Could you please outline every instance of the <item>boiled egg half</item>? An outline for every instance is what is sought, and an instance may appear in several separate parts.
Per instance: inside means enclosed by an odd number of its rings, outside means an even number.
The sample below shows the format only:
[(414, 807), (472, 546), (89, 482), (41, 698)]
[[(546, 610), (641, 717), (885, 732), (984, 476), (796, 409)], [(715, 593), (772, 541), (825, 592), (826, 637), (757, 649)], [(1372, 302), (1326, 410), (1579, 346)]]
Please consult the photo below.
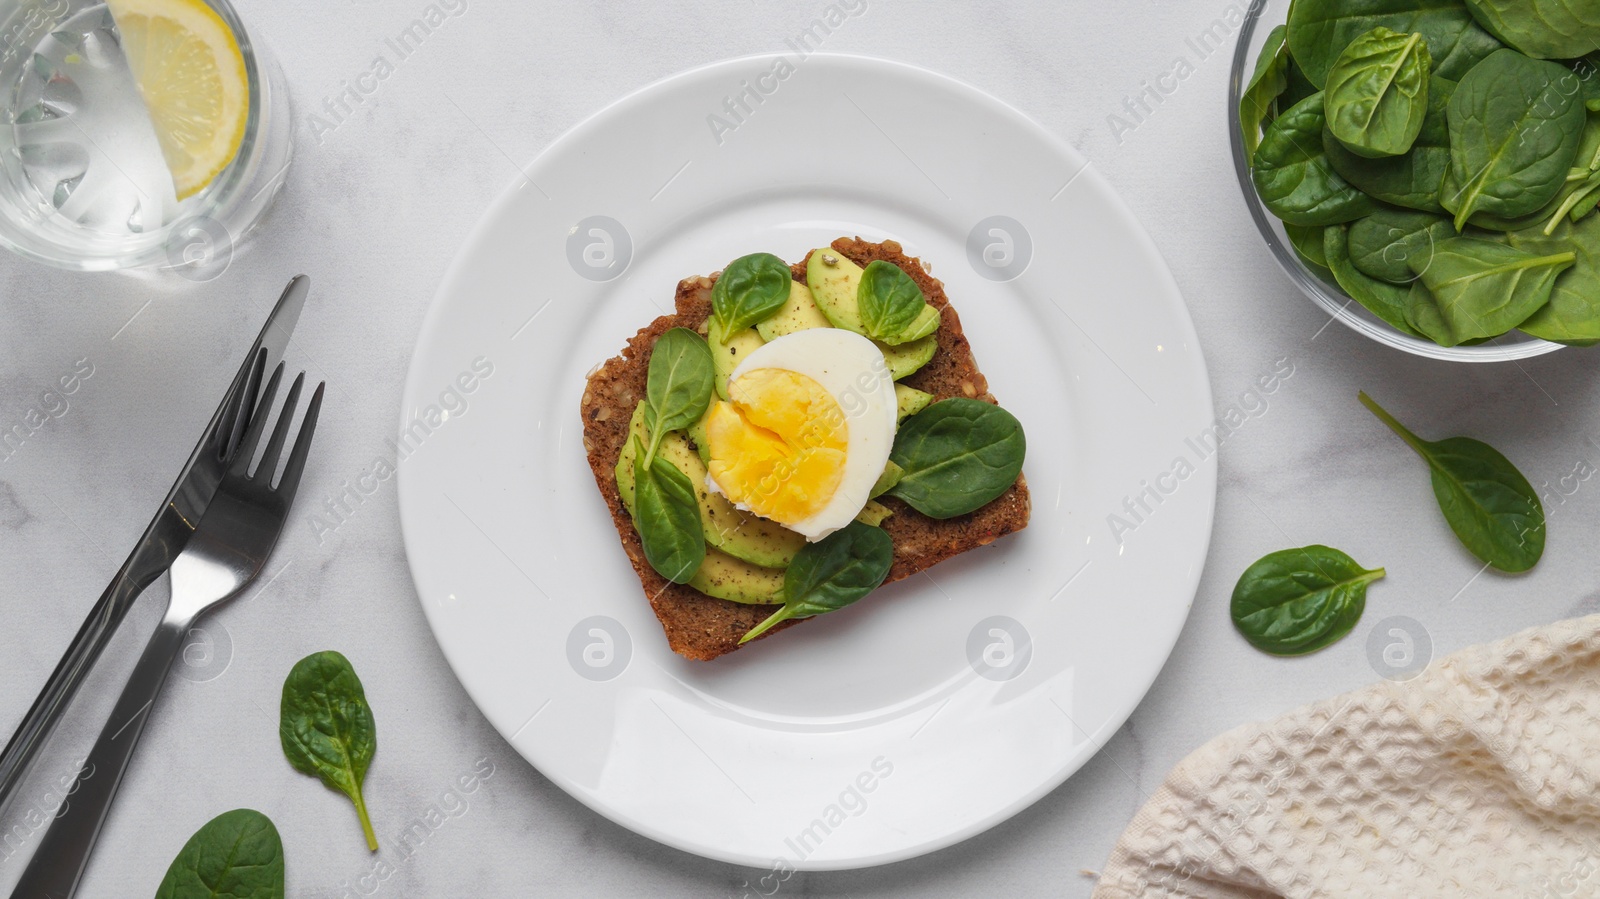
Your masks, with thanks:
[(896, 431), (897, 407), (893, 381), (882, 353), (873, 342), (854, 332), (833, 328), (813, 328), (782, 336), (752, 351), (730, 374), (727, 401), (715, 401), (707, 416), (708, 488), (727, 497), (736, 507), (774, 521), (814, 542), (847, 525), (863, 508), (888, 459)]

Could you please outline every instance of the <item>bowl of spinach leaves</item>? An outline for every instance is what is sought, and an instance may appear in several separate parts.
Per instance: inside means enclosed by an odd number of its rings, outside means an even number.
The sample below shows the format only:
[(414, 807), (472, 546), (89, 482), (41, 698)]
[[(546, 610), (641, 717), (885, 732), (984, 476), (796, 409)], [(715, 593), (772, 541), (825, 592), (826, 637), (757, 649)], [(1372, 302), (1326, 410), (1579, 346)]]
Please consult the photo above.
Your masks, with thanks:
[(1372, 339), (1417, 355), (1461, 361), (1505, 361), (1600, 342), (1600, 60), (1600, 4), (1586, 0), (1255, 0), (1242, 23), (1230, 82), (1229, 121), (1236, 172), (1249, 210), (1269, 248), (1294, 283), (1335, 318)]

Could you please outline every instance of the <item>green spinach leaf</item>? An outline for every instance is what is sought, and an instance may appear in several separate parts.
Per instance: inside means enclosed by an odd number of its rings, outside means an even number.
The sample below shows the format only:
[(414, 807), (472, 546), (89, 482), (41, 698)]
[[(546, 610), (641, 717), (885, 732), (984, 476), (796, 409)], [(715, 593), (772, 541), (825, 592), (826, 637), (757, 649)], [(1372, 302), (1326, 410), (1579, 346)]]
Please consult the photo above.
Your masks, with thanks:
[(218, 815), (192, 835), (173, 860), (157, 890), (156, 899), (285, 899), (285, 866), (281, 839), (271, 820), (258, 811), (240, 808)]
[(1260, 143), (1262, 127), (1271, 118), (1277, 98), (1288, 88), (1290, 56), (1285, 40), (1286, 26), (1280, 24), (1270, 32), (1264, 45), (1251, 78), (1241, 96), (1238, 113), (1246, 158), (1253, 158)]
[(1600, 51), (1571, 61), (1571, 67), (1580, 81), (1580, 88), (1587, 107), (1591, 111), (1600, 111)]
[(1406, 319), (1415, 331), (1432, 340), (1441, 346), (1450, 347), (1462, 342), (1455, 339), (1436, 301), (1423, 283), (1419, 280), (1412, 283), (1406, 298)]
[(881, 528), (855, 521), (817, 542), (809, 543), (798, 552), (784, 573), (783, 606), (741, 638), (741, 644), (756, 638), (783, 621), (811, 617), (840, 609), (857, 601), (878, 587), (886, 578), (893, 564), (893, 542)]
[(1384, 569), (1364, 569), (1344, 552), (1320, 544), (1270, 553), (1248, 567), (1237, 582), (1230, 603), (1231, 616), (1238, 631), (1256, 648), (1275, 655), (1299, 655), (1322, 649), (1349, 634), (1363, 613), (1368, 584), (1384, 576)]
[(722, 333), (731, 334), (764, 320), (785, 306), (790, 296), (791, 269), (779, 257), (766, 253), (755, 253), (733, 260), (719, 276), (712, 289), (713, 314), (722, 326)]
[[(1574, 193), (1568, 212), (1568, 219), (1572, 222), (1577, 222), (1592, 213), (1600, 202), (1600, 172), (1585, 180), (1580, 189)], [(1546, 225), (1547, 233), (1553, 232), (1560, 222), (1553, 217)]]
[(1454, 227), (1448, 218), (1428, 213), (1401, 209), (1381, 209), (1376, 213), (1351, 224), (1349, 235), (1349, 252), (1352, 263), (1364, 274), (1398, 285), (1408, 285), (1417, 277), (1413, 266), (1425, 270), (1436, 245), (1455, 236)]
[(1555, 277), (1574, 262), (1575, 253), (1568, 251), (1542, 256), (1502, 243), (1475, 237), (1454, 237), (1436, 244), (1431, 258), (1410, 259), (1413, 269), (1436, 302), (1455, 343), (1479, 337), (1495, 337), (1518, 326), (1548, 302)]
[(663, 577), (675, 583), (685, 583), (694, 575), (705, 559), (706, 547), (695, 486), (688, 477), (664, 457), (658, 457), (645, 465), (643, 446), (636, 435), (634, 439), (635, 453), (635, 522), (646, 558), (653, 569)]
[(901, 499), (921, 513), (937, 519), (947, 519), (974, 511), (1002, 495), (1018, 478), (1027, 448), (1021, 423), (1002, 407), (979, 400), (957, 397), (933, 403), (901, 424), (889, 458), (903, 469), (903, 473), (888, 495)]
[(1559, 193), (1581, 147), (1586, 115), (1577, 90), (1562, 87), (1563, 79), (1575, 82), (1575, 75), (1558, 64), (1534, 60), (1512, 50), (1499, 50), (1470, 71), (1455, 90), (1448, 108), (1452, 160), (1448, 185), (1441, 188), (1441, 203), (1455, 214), (1456, 228), (1462, 231), (1472, 214), (1479, 211), (1511, 219), (1541, 208)]
[(1298, 226), (1285, 223), (1284, 228), (1289, 241), (1297, 256), (1313, 273), (1326, 282), (1337, 283), (1329, 266), (1324, 243), (1324, 233), (1326, 228), (1322, 226)]
[(1540, 228), (1508, 234), (1511, 246), (1543, 256), (1572, 251), (1575, 257), (1574, 265), (1556, 277), (1548, 302), (1518, 326), (1524, 332), (1543, 339), (1574, 345), (1589, 345), (1600, 340), (1600, 217), (1590, 215), (1574, 225), (1563, 220), (1549, 236)]
[(1510, 46), (1529, 56), (1542, 59), (1569, 59), (1583, 56), (1600, 48), (1600, 7), (1591, 0), (1467, 0), (1467, 6), (1475, 18), (1490, 32)]
[(1544, 234), (1552, 234), (1563, 217), (1575, 223), (1593, 211), (1600, 198), (1600, 116), (1589, 114), (1587, 118), (1582, 140), (1574, 168), (1568, 172), (1565, 186), (1552, 203), (1554, 207), (1546, 221)]
[(1266, 207), (1286, 223), (1308, 226), (1339, 224), (1369, 214), (1375, 210), (1374, 202), (1343, 179), (1330, 165), (1323, 147), (1322, 136), (1325, 126), (1323, 94), (1319, 93), (1290, 109), (1270, 124), (1255, 155), (1251, 175), (1257, 192)]
[(1319, 88), (1311, 82), (1302, 69), (1294, 63), (1292, 54), (1288, 54), (1289, 60), (1287, 67), (1287, 87), (1275, 103), (1274, 116), (1289, 109), (1319, 92)]
[(869, 338), (897, 344), (899, 336), (906, 332), (928, 304), (914, 279), (896, 265), (882, 260), (873, 260), (863, 270), (857, 293), (858, 307), (863, 326)]
[(1450, 166), (1450, 158), (1447, 107), (1457, 83), (1434, 76), (1429, 81), (1426, 109), (1421, 129), (1408, 152), (1399, 156), (1380, 158), (1367, 158), (1351, 152), (1329, 131), (1324, 132), (1324, 149), (1333, 168), (1353, 186), (1379, 201), (1415, 210), (1438, 213), (1446, 211), (1439, 201), (1440, 185)]
[[(1550, 201), (1534, 212), (1513, 218), (1509, 218), (1480, 211), (1473, 214), (1468, 221), (1469, 226), (1504, 232), (1520, 231), (1542, 226), (1548, 232), (1553, 231), (1560, 220), (1566, 216), (1575, 222), (1594, 208), (1587, 204), (1596, 187), (1600, 187), (1600, 116), (1588, 115), (1579, 148), (1573, 167), (1567, 171), (1561, 187)], [(1460, 192), (1460, 187), (1452, 175), (1448, 175), (1440, 186), (1441, 195), (1452, 196)]]
[(353, 801), (370, 851), (379, 848), (362, 793), (362, 784), (376, 749), (375, 721), (361, 682), (347, 658), (335, 651), (323, 651), (306, 656), (293, 666), (283, 685), (280, 707), (280, 743), (289, 763), (299, 772), (317, 777), (328, 787), (344, 793)]
[(1401, 33), (1421, 33), (1426, 41), (1438, 75), (1455, 81), (1502, 45), (1476, 23), (1460, 0), (1296, 0), (1289, 9), (1287, 39), (1294, 57), (1314, 85), (1323, 86), (1336, 58), (1355, 38), (1379, 26)]
[[(1502, 233), (1546, 228), (1552, 232), (1564, 217), (1574, 221), (1584, 215), (1578, 210), (1588, 208), (1586, 201), (1591, 190), (1600, 183), (1600, 176), (1588, 176), (1573, 168), (1569, 179), (1550, 201), (1538, 210), (1528, 214), (1509, 218), (1480, 211), (1473, 214), (1467, 221), (1467, 227)], [(1453, 175), (1447, 175), (1441, 186), (1441, 197), (1450, 197), (1459, 194), (1461, 188)]]
[(1328, 227), (1325, 232), (1325, 252), (1338, 285), (1352, 298), (1373, 314), (1396, 329), (1408, 334), (1416, 334), (1406, 315), (1407, 289), (1368, 276), (1357, 269), (1350, 259), (1349, 241), (1350, 225)]
[(666, 432), (687, 428), (699, 420), (708, 408), (714, 387), (714, 364), (707, 342), (694, 332), (677, 326), (661, 334), (653, 347), (647, 373), (647, 403), (644, 422), (651, 438), (648, 450), (641, 458), (645, 467), (649, 467)]
[(1325, 104), (1328, 129), (1355, 155), (1376, 158), (1398, 156), (1409, 151), (1421, 130), (1427, 107), (1431, 57), (1420, 33), (1402, 34), (1379, 26), (1352, 41), (1337, 58), (1328, 75)]
[(1449, 525), (1466, 549), (1486, 564), (1504, 572), (1521, 572), (1532, 568), (1541, 556), (1545, 545), (1546, 521), (1538, 496), (1524, 476), (1503, 455), (1485, 443), (1467, 437), (1455, 437), (1435, 442), (1422, 441), (1362, 391), (1358, 399), (1429, 464), (1435, 497)]

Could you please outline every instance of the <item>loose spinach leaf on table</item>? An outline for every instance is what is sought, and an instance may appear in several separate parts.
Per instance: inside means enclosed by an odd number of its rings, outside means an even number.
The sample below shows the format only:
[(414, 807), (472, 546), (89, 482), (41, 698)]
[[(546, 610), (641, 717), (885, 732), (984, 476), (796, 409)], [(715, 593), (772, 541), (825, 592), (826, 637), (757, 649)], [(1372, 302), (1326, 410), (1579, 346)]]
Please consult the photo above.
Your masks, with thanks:
[(789, 297), (792, 276), (789, 266), (776, 256), (766, 253), (755, 253), (733, 260), (719, 276), (712, 289), (713, 314), (722, 326), (722, 333), (731, 334), (765, 319), (784, 307)]
[(1574, 266), (1557, 275), (1548, 302), (1518, 326), (1524, 332), (1543, 339), (1574, 345), (1590, 345), (1600, 340), (1600, 216), (1589, 216), (1574, 224), (1563, 220), (1549, 236), (1540, 228), (1507, 234), (1512, 246), (1535, 254), (1546, 255), (1569, 251), (1575, 254)]
[(1404, 333), (1416, 334), (1406, 315), (1408, 289), (1368, 276), (1355, 268), (1350, 258), (1349, 242), (1350, 225), (1339, 225), (1327, 228), (1324, 233), (1325, 254), (1338, 285), (1353, 299), (1382, 320)]
[(756, 638), (784, 620), (812, 617), (845, 607), (867, 595), (885, 580), (893, 564), (893, 542), (881, 528), (855, 521), (819, 541), (806, 544), (796, 555), (784, 573), (783, 606), (741, 638), (741, 644)]
[(1379, 26), (1353, 40), (1337, 58), (1328, 75), (1325, 102), (1327, 125), (1332, 134), (1357, 156), (1376, 158), (1397, 156), (1409, 152), (1421, 129), (1427, 107), (1431, 57), (1420, 33), (1401, 34)]
[(1575, 82), (1575, 76), (1561, 65), (1532, 59), (1512, 50), (1499, 50), (1470, 71), (1457, 86), (1448, 108), (1452, 163), (1440, 199), (1443, 206), (1454, 213), (1458, 231), (1478, 211), (1511, 219), (1539, 210), (1560, 191), (1581, 147), (1586, 113), (1575, 86), (1563, 87), (1564, 82)]
[(1350, 224), (1349, 255), (1356, 268), (1371, 277), (1399, 285), (1408, 285), (1417, 278), (1416, 269), (1425, 270), (1437, 244), (1455, 236), (1454, 224), (1443, 216), (1411, 210), (1386, 208)]
[(1327, 75), (1339, 55), (1355, 38), (1379, 26), (1401, 33), (1421, 33), (1426, 41), (1437, 75), (1456, 81), (1480, 61), (1501, 47), (1501, 43), (1477, 24), (1460, 0), (1296, 0), (1289, 9), (1287, 39), (1294, 57), (1311, 82), (1320, 87), (1327, 83)]
[(1523, 475), (1502, 454), (1483, 442), (1461, 436), (1434, 442), (1422, 441), (1362, 391), (1359, 400), (1428, 463), (1433, 490), (1448, 524), (1465, 547), (1487, 565), (1508, 573), (1530, 570), (1541, 557), (1545, 544), (1546, 524), (1540, 498)]
[(218, 815), (193, 834), (174, 858), (158, 888), (155, 899), (285, 899), (285, 866), (281, 839), (271, 820), (258, 811), (240, 808)]
[(1288, 110), (1270, 124), (1254, 157), (1251, 174), (1258, 194), (1266, 207), (1286, 223), (1308, 226), (1339, 224), (1372, 213), (1376, 207), (1372, 200), (1344, 180), (1331, 166), (1324, 151), (1322, 136), (1325, 126), (1323, 94), (1319, 93)]
[(647, 373), (647, 402), (644, 421), (651, 438), (646, 454), (640, 456), (644, 467), (649, 467), (666, 433), (688, 427), (700, 419), (708, 407), (714, 386), (714, 364), (707, 342), (694, 332), (677, 326), (661, 334), (653, 347)]
[(1456, 343), (1475, 338), (1497, 336), (1518, 326), (1548, 302), (1555, 277), (1574, 262), (1575, 254), (1570, 250), (1541, 256), (1500, 242), (1474, 237), (1456, 237), (1437, 243), (1430, 258), (1410, 260), (1414, 270), (1435, 301)]
[(1542, 59), (1569, 59), (1583, 56), (1600, 48), (1600, 8), (1591, 0), (1466, 0), (1466, 4), (1473, 16), (1489, 31), (1510, 46), (1529, 56)]
[(903, 469), (900, 479), (887, 494), (902, 500), (930, 518), (946, 519), (972, 512), (1000, 496), (1016, 481), (1023, 464), (1027, 444), (1021, 424), (1012, 414), (994, 404), (958, 396), (933, 403), (900, 425), (889, 458)]
[(344, 793), (353, 801), (370, 851), (379, 848), (362, 794), (362, 785), (376, 748), (375, 721), (361, 682), (347, 658), (335, 651), (323, 651), (306, 656), (293, 666), (283, 685), (280, 707), (280, 743), (289, 763), (299, 772), (317, 777), (328, 787)]
[(893, 342), (911, 326), (927, 304), (921, 291), (914, 279), (896, 265), (882, 260), (874, 260), (868, 264), (862, 272), (857, 295), (859, 312), (866, 335), (872, 339)]
[(1352, 185), (1377, 200), (1415, 210), (1438, 213), (1446, 211), (1439, 201), (1439, 187), (1450, 165), (1450, 149), (1447, 119), (1447, 106), (1456, 86), (1455, 82), (1434, 76), (1430, 79), (1427, 94), (1427, 106), (1421, 128), (1409, 151), (1399, 156), (1376, 158), (1363, 157), (1351, 152), (1330, 132), (1324, 133), (1324, 149), (1333, 168)]
[(647, 561), (658, 574), (675, 583), (686, 583), (703, 563), (706, 553), (704, 534), (695, 487), (690, 478), (665, 458), (659, 456), (645, 465), (642, 442), (635, 435), (635, 496), (634, 505), (635, 523)]
[(1246, 157), (1252, 159), (1260, 142), (1261, 128), (1270, 119), (1278, 98), (1288, 87), (1290, 56), (1285, 40), (1286, 26), (1280, 24), (1271, 31), (1264, 45), (1249, 83), (1241, 95), (1238, 113)]
[(1257, 649), (1277, 655), (1300, 655), (1321, 649), (1348, 635), (1362, 615), (1368, 585), (1386, 574), (1383, 569), (1364, 569), (1344, 552), (1320, 544), (1270, 553), (1251, 565), (1241, 576), (1231, 597), (1230, 613), (1237, 630)]

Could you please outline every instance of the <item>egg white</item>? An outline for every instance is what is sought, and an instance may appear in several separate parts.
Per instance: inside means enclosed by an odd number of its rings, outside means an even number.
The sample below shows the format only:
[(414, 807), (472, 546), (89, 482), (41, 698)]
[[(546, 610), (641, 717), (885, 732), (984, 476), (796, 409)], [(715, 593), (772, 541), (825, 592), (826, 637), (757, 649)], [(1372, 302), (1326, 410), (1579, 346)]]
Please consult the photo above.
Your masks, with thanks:
[[(871, 489), (883, 472), (892, 447), (897, 424), (897, 405), (893, 380), (881, 351), (867, 337), (838, 328), (812, 328), (780, 337), (751, 352), (731, 373), (730, 382), (755, 369), (782, 369), (801, 374), (817, 382), (839, 406), (847, 427), (846, 456), (841, 480), (835, 493), (822, 509), (800, 522), (785, 525), (814, 543), (850, 523), (870, 498)], [(706, 483), (713, 492), (724, 492), (709, 474)]]

